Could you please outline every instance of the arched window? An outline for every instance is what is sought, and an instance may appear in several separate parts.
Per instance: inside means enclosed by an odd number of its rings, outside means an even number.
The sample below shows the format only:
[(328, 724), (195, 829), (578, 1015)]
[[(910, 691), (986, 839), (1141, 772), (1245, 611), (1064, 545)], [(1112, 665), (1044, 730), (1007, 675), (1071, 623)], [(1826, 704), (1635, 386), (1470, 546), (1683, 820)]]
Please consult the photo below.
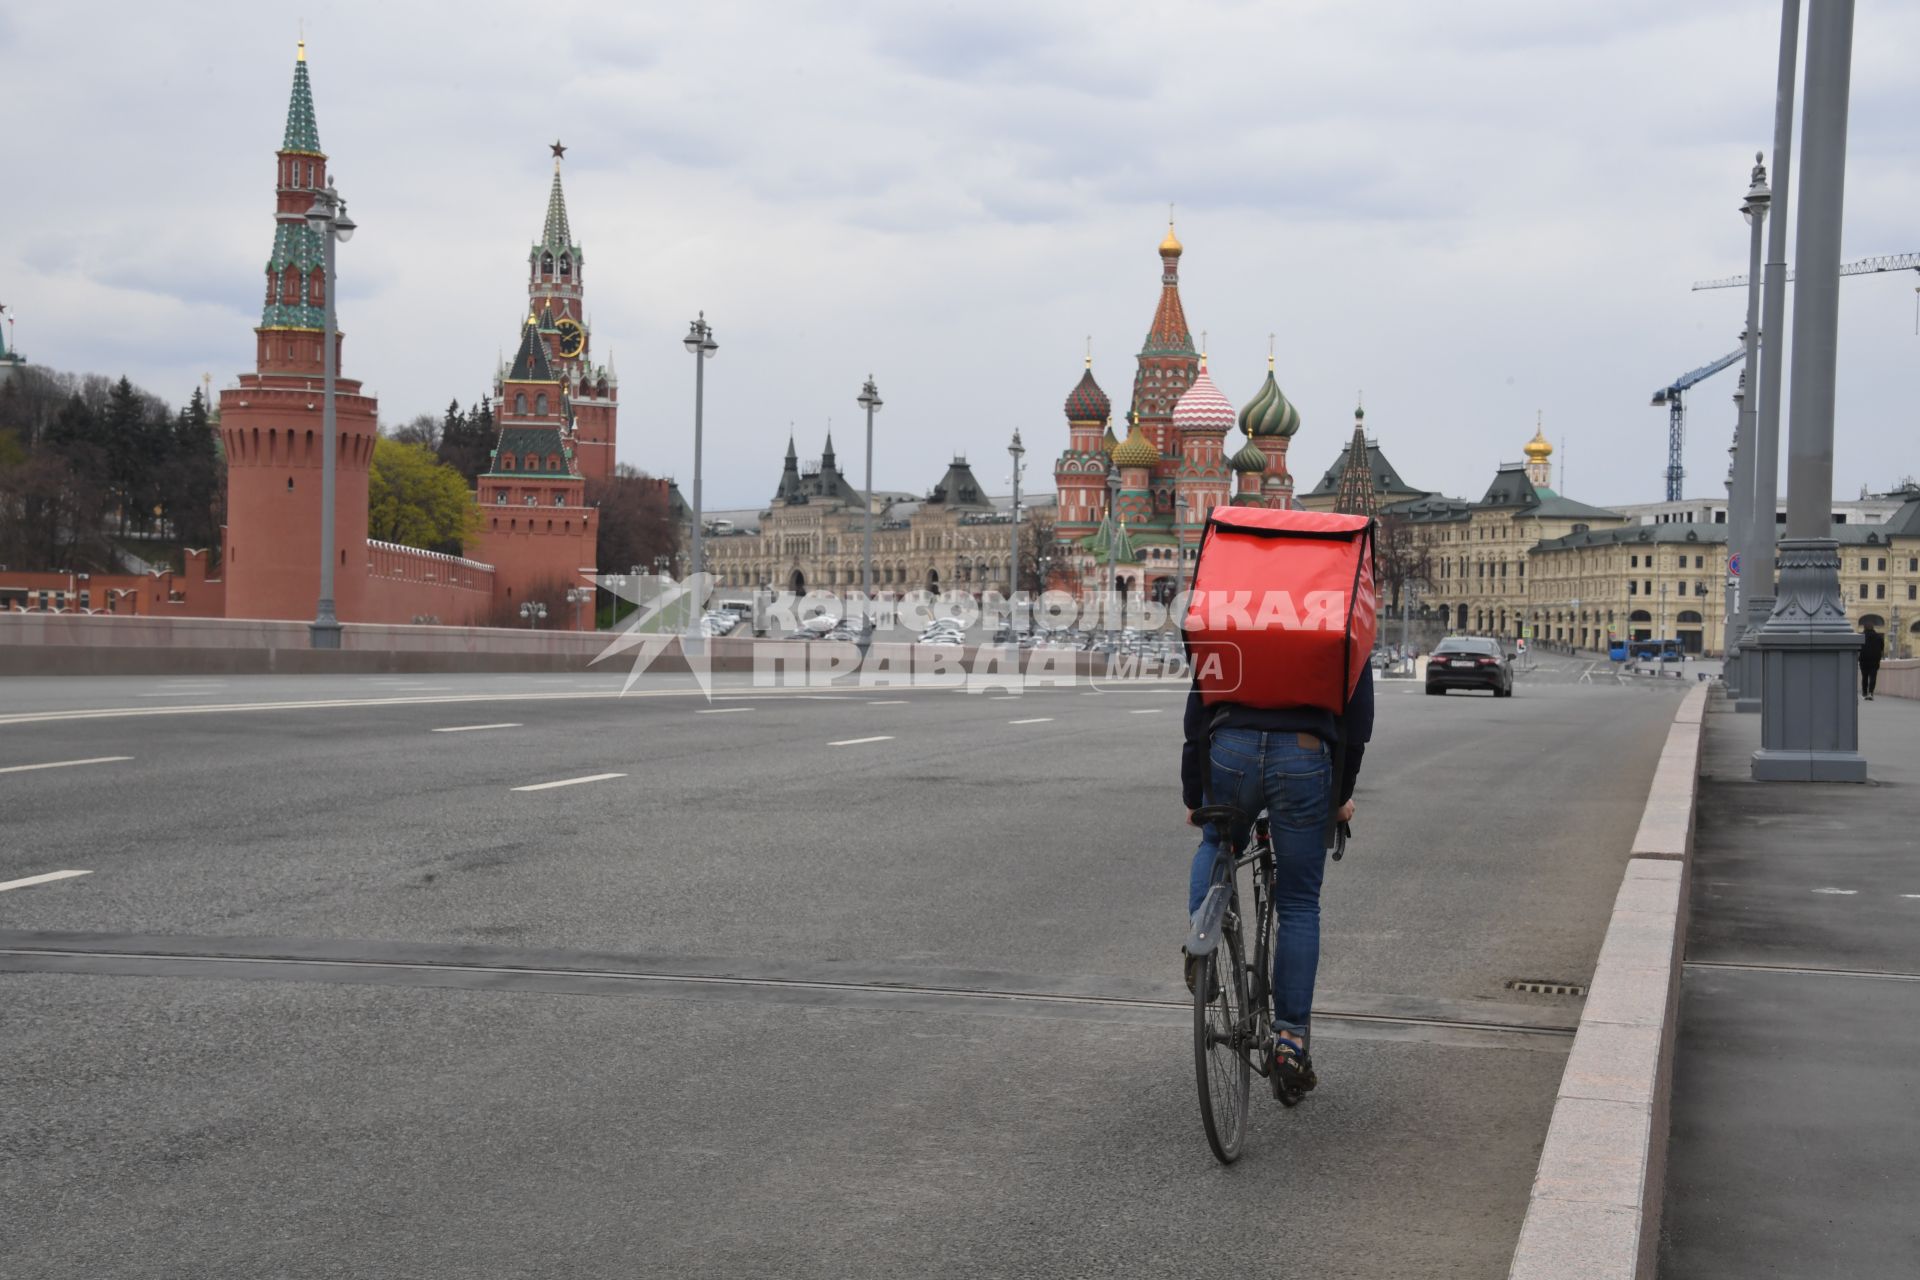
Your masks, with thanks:
[(514, 402), (514, 411), (517, 416), (524, 416), (527, 412), (527, 399), (524, 392), (516, 392)]
[(539, 393), (536, 395), (535, 408), (536, 415), (545, 416), (548, 412), (548, 399), (546, 393)]
[(510, 454), (505, 454), (500, 457), (500, 470), (505, 471), (513, 471), (515, 468), (515, 457)]
[(543, 275), (552, 276), (554, 269), (554, 260), (551, 253), (543, 253), (541, 260), (541, 271)]
[(564, 281), (571, 277), (572, 267), (570, 256), (563, 254), (559, 262), (560, 275)]

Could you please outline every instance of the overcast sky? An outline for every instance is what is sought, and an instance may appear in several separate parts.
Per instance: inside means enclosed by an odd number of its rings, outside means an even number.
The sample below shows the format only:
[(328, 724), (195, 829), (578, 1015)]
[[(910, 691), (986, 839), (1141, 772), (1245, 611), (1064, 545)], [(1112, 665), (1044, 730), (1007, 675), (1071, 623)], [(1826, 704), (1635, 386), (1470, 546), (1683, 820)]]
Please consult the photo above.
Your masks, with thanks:
[[(1413, 484), (1475, 498), (1543, 418), (1572, 497), (1609, 504), (1661, 498), (1667, 415), (1648, 404), (1654, 387), (1737, 346), (1744, 292), (1690, 293), (1691, 281), (1745, 271), (1747, 232), (1737, 211), (1755, 148), (1770, 148), (1779, 6), (1766, 0), (1451, 3), (797, 2), (667, 4), (75, 3), (0, 8), (1, 300), (16, 313), (18, 345), (36, 364), (128, 376), (178, 403), (208, 371), (218, 387), (252, 362), (297, 23), (303, 16), (321, 139), (362, 230), (341, 255), (345, 371), (378, 395), (385, 423), (479, 398), (524, 312), (526, 252), (541, 228), (555, 136), (568, 144), (565, 181), (597, 351), (621, 376), (621, 460), (690, 480), (693, 369), (678, 339), (703, 307), (721, 346), (708, 368), (705, 489), (709, 507), (759, 505), (772, 494), (790, 423), (812, 457), (831, 419), (842, 460), (858, 474), (860, 381), (877, 376), (876, 487), (925, 490), (961, 451), (990, 489), (1004, 490), (1012, 430), (1029, 446), (1028, 486), (1047, 488), (1088, 336), (1101, 384), (1123, 406), (1156, 299), (1167, 202), (1177, 202), (1186, 314), (1209, 335), (1215, 381), (1238, 404), (1254, 395), (1274, 333), (1279, 381), (1304, 417), (1290, 462), (1305, 489), (1347, 441), (1357, 392), (1389, 457)], [(1917, 251), (1920, 5), (1859, 2), (1843, 257)], [(1851, 279), (1842, 287), (1836, 488), (1844, 497), (1918, 471), (1916, 284), (1913, 273)], [(1735, 371), (1696, 390), (1689, 418), (1688, 496), (1723, 493)]]

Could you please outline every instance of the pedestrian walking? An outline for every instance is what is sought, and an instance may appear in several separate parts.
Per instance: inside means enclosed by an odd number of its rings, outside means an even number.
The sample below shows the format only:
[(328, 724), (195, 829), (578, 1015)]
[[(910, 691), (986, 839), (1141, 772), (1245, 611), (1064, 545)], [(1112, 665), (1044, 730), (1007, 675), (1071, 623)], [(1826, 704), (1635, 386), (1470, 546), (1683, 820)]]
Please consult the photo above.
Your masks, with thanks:
[(1876, 630), (1870, 621), (1862, 621), (1863, 640), (1859, 657), (1864, 700), (1874, 700), (1878, 671), (1885, 651), (1885, 637)]

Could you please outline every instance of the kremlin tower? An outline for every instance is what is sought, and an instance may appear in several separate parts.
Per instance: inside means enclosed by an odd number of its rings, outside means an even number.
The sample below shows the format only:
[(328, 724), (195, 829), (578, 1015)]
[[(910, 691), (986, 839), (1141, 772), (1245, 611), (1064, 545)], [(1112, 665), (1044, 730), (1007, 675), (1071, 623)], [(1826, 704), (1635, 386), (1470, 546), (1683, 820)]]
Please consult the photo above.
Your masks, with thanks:
[[(237, 618), (312, 619), (318, 598), (323, 449), (335, 449), (334, 541), (336, 614), (345, 621), (364, 617), (369, 465), (376, 433), (377, 405), (356, 379), (336, 378), (336, 440), (323, 439), (324, 233), (308, 225), (305, 214), (328, 184), (327, 156), (320, 148), (303, 41), (299, 45), (283, 140), (277, 153), (275, 231), (266, 276), (255, 372), (239, 374), (237, 386), (220, 392), (219, 423), (228, 466), (227, 523), (223, 558), (227, 616)], [(343, 340), (335, 334), (336, 370)]]
[(591, 330), (584, 307), (584, 254), (572, 237), (561, 177), (561, 163), (567, 148), (558, 141), (551, 144), (554, 170), (541, 236), (529, 252), (529, 316), (534, 319), (546, 357), (566, 406), (566, 431), (582, 477), (599, 480), (611, 476), (615, 463), (618, 381), (610, 366), (594, 364), (591, 357)]

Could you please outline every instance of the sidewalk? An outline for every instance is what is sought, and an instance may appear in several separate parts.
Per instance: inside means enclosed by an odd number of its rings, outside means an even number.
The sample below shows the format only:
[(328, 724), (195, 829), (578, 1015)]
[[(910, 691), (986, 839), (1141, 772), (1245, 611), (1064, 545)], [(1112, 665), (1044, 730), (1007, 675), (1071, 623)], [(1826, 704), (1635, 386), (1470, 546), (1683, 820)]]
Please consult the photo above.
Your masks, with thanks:
[(1661, 1280), (1914, 1276), (1920, 1272), (1920, 888), (1920, 702), (1884, 698), (1861, 706), (1861, 749), (1870, 762), (1871, 785), (1754, 784), (1747, 763), (1759, 740), (1759, 716), (1736, 714), (1717, 698), (1706, 717), (1686, 963), (1683, 975), (1659, 1266)]

